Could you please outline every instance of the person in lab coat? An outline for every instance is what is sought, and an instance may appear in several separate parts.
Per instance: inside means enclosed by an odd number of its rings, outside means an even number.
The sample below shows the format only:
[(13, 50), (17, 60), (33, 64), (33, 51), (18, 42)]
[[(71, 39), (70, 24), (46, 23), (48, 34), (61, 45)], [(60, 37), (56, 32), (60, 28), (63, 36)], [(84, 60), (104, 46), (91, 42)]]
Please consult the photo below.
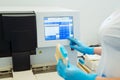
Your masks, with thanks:
[(91, 73), (89, 74), (84, 72), (75, 66), (69, 63), (69, 66), (65, 66), (62, 60), (60, 58), (57, 65), (57, 70), (58, 74), (66, 80), (120, 80), (120, 61), (119, 63), (120, 59), (120, 11), (118, 10), (116, 11), (105, 20), (101, 26), (100, 31), (99, 30), (100, 35), (101, 47), (89, 47), (76, 39), (72, 38), (69, 38), (70, 43), (70, 47), (73, 49), (83, 53), (90, 54), (97, 54), (101, 55), (101, 59), (99, 64), (98, 69), (96, 74)]

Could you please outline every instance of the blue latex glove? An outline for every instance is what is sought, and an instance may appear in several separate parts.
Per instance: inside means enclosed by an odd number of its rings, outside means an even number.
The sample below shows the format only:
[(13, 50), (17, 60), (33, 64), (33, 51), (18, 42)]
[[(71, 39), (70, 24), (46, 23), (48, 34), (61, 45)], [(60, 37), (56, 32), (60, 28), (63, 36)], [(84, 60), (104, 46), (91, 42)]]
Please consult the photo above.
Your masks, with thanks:
[(66, 80), (95, 80), (97, 75), (95, 74), (88, 74), (84, 72), (75, 66), (71, 64), (68, 65), (70, 66), (65, 66), (61, 59), (59, 59), (57, 66), (57, 71), (60, 76)]
[(94, 48), (93, 47), (89, 47), (84, 44), (80, 41), (79, 41), (76, 39), (72, 38), (68, 38), (69, 42), (70, 40), (70, 45), (71, 49), (74, 49), (82, 53), (90, 54), (94, 54)]

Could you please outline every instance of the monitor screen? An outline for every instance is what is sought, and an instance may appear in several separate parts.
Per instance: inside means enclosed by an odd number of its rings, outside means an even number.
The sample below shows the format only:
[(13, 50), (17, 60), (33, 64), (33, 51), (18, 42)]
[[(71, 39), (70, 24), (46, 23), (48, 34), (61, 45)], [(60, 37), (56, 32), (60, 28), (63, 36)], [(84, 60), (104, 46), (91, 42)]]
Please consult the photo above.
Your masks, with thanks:
[(58, 17), (44, 17), (44, 24), (45, 36), (45, 40), (58, 40), (67, 39), (69, 37), (73, 37), (73, 17), (71, 16), (60, 16)]

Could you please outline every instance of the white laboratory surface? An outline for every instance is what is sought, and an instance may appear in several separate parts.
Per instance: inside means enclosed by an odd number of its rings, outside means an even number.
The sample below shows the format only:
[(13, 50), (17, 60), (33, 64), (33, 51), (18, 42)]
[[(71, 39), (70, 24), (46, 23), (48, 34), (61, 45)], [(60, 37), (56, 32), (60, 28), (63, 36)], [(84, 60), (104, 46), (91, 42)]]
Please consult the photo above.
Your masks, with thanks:
[(64, 79), (60, 77), (57, 73), (58, 72), (51, 72), (47, 73), (37, 74), (35, 75), (36, 79), (37, 80), (62, 80)]
[(13, 79), (16, 80), (24, 80), (22, 79), (27, 80), (36, 80), (36, 79), (32, 71), (33, 70), (27, 70), (29, 71), (25, 71), (13, 72)]
[(3, 78), (1, 79), (0, 80), (13, 80), (13, 78)]
[(12, 77), (8, 78), (1, 78), (0, 80), (62, 80), (64, 79), (60, 77), (57, 73), (58, 72), (49, 72), (45, 73), (33, 74), (31, 70), (27, 71), (15, 72), (13, 72), (13, 79)]

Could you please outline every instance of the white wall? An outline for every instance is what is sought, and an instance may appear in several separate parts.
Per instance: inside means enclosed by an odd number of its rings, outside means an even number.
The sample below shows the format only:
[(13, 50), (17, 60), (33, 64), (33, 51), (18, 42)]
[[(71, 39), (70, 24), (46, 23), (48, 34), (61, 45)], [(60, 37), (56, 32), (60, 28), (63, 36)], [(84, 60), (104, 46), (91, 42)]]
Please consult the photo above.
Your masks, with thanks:
[(108, 16), (109, 16), (109, 14), (113, 12), (115, 9), (120, 8), (120, 0), (0, 0), (0, 6), (58, 6), (68, 8), (76, 9), (80, 10), (80, 14), (81, 18), (80, 23), (81, 23), (80, 27), (81, 25), (81, 30), (80, 32), (81, 36), (81, 40), (86, 43), (89, 44), (94, 44), (99, 42), (98, 37), (98, 30), (103, 20)]

